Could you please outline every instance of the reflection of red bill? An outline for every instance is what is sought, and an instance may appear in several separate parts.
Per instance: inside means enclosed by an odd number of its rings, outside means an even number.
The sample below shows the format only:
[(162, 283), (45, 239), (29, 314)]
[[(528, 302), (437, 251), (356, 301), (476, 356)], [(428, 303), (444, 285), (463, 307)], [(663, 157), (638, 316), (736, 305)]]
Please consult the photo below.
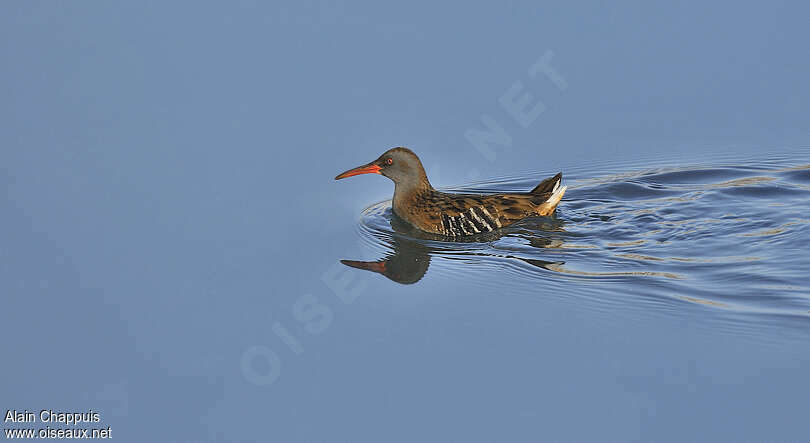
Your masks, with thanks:
[(355, 268), (360, 269), (367, 270), (375, 272), (382, 274), (386, 271), (386, 261), (370, 262), (347, 260), (340, 260), (342, 264)]

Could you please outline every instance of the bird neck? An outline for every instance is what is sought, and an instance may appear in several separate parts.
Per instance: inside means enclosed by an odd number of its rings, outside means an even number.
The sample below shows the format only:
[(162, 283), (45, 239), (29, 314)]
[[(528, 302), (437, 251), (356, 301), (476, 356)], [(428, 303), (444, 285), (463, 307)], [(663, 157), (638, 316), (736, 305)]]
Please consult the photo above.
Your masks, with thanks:
[(422, 180), (418, 180), (395, 183), (395, 188), (393, 198), (393, 208), (398, 214), (402, 215), (404, 209), (410, 206), (421, 196), (435, 191), (426, 177)]

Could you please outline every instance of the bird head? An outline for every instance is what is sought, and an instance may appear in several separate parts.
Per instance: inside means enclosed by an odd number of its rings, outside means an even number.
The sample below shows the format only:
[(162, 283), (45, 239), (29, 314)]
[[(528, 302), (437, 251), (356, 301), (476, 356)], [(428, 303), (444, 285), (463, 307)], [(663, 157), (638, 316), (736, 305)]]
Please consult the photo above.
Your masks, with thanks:
[(410, 149), (402, 147), (397, 147), (388, 150), (375, 160), (371, 162), (346, 171), (335, 177), (336, 181), (337, 180), (357, 175), (373, 173), (382, 175), (387, 177), (393, 181), (398, 185), (416, 185), (428, 183), (424, 169), (420, 160)]

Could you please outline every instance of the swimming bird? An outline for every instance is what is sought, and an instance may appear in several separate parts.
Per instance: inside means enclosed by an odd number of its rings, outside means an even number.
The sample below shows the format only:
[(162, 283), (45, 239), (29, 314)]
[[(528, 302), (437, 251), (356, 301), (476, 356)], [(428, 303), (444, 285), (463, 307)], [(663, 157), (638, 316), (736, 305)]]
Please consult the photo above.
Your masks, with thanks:
[(394, 213), (402, 219), (420, 230), (449, 237), (463, 237), (494, 231), (512, 224), (524, 218), (534, 216), (546, 216), (552, 214), (563, 196), (567, 187), (560, 187), (562, 173), (544, 180), (528, 193), (478, 195), (447, 193), (435, 190), (430, 183), (423, 166), (417, 155), (405, 147), (396, 147), (387, 151), (374, 161), (339, 174), (335, 180), (362, 174), (374, 173), (386, 176), (395, 183), (392, 208)]

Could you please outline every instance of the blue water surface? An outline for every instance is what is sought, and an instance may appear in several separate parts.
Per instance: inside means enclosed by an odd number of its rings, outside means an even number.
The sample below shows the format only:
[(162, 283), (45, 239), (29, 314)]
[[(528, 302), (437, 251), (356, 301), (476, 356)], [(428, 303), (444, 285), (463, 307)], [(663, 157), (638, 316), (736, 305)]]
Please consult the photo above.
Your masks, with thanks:
[[(0, 190), (0, 354), (0, 410), (97, 411), (116, 441), (265, 442), (808, 441), (810, 402), (810, 157), (807, 5), (802, 2), (677, 4), (643, 2), (547, 4), (520, 1), (503, 3), (255, 2), (6, 2), (0, 5)], [(391, 146), (408, 146), (420, 155), (433, 185), (446, 190), (483, 193), (525, 191), (560, 170), (569, 188), (554, 217), (531, 219), (481, 241), (450, 242), (426, 238), (400, 224), (390, 211), (391, 181), (375, 175), (334, 182), (335, 174), (373, 159)]]

